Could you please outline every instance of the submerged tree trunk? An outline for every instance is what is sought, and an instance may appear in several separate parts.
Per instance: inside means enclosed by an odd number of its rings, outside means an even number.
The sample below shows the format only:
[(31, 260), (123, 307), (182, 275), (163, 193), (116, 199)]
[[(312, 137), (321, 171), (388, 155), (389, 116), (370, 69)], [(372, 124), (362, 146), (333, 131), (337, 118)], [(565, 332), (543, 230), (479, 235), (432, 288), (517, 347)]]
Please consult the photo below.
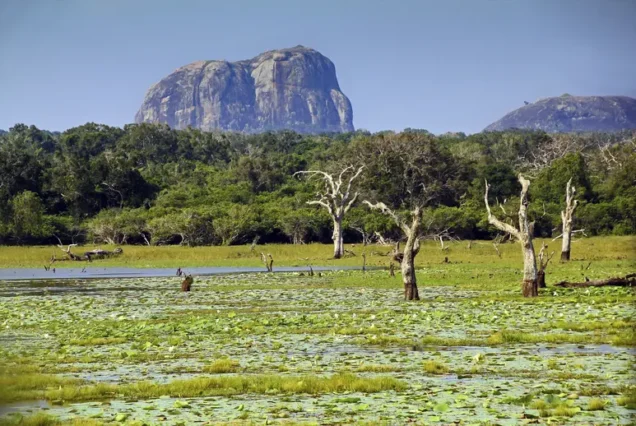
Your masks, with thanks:
[(524, 273), (522, 287), (522, 293), (524, 297), (534, 297), (538, 296), (538, 287), (537, 274), (536, 261), (534, 249), (531, 238), (529, 240), (522, 242), (522, 249), (524, 261)]
[(403, 258), (401, 264), (401, 269), (404, 288), (404, 294), (405, 300), (420, 300), (417, 286), (417, 282), (414, 263), (414, 259), (417, 254), (419, 247), (417, 236), (410, 234), (408, 238), (403, 251)]
[(576, 192), (575, 187), (571, 185), (572, 178), (570, 178), (566, 185), (566, 191), (565, 210), (561, 211), (562, 225), (562, 240), (561, 261), (566, 262), (570, 260), (570, 253), (573, 217), (574, 212), (578, 204), (578, 200), (574, 200), (574, 196)]
[(538, 288), (546, 288), (546, 283), (545, 279), (546, 269), (549, 263), (555, 252), (553, 251), (548, 255), (545, 250), (549, 247), (543, 242), (538, 257), (537, 285)]
[(420, 226), (422, 218), (422, 207), (416, 206), (410, 213), (412, 221), (410, 226), (394, 212), (383, 203), (380, 202), (373, 204), (366, 200), (363, 202), (368, 205), (371, 209), (376, 209), (393, 218), (395, 222), (402, 230), (407, 239), (402, 253), (398, 253), (399, 247), (399, 241), (396, 245), (394, 252), (393, 259), (400, 262), (404, 289), (404, 296), (406, 300), (420, 300), (419, 295), (415, 271), (414, 260), (419, 251), (420, 247), (419, 239), (420, 237)]
[(339, 259), (343, 256), (344, 252), (343, 240), (342, 229), (342, 218), (335, 218), (333, 222), (334, 224), (334, 229), (332, 237), (334, 245), (334, 258)]
[(540, 288), (546, 288), (545, 275), (545, 271), (539, 270), (537, 273), (537, 287)]

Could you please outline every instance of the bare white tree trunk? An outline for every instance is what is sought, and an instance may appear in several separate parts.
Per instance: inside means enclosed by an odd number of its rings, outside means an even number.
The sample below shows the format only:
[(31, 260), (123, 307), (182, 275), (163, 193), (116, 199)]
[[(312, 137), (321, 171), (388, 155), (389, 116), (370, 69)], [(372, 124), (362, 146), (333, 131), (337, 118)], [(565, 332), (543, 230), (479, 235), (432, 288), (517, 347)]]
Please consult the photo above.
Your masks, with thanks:
[[(359, 177), (365, 166), (360, 166), (356, 171), (354, 166), (350, 165), (342, 170), (337, 178), (332, 175), (322, 171), (301, 171), (294, 174), (308, 174), (311, 176), (321, 176), (325, 183), (325, 191), (317, 194), (321, 199), (310, 201), (307, 204), (319, 205), (327, 209), (334, 223), (334, 228), (332, 236), (334, 244), (334, 258), (338, 259), (342, 257), (344, 253), (342, 225), (344, 216), (349, 210), (355, 202), (358, 196), (357, 191), (352, 197), (351, 188), (354, 180)], [(345, 188), (343, 188), (343, 177), (348, 173), (352, 173)]]
[(571, 185), (572, 179), (571, 177), (566, 185), (566, 201), (565, 210), (561, 211), (562, 225), (562, 240), (561, 261), (570, 261), (570, 252), (572, 231), (573, 215), (578, 203), (574, 198), (576, 191), (575, 187)]
[(522, 242), (524, 263), (524, 273), (522, 287), (522, 293), (524, 297), (533, 297), (538, 296), (538, 292), (537, 271), (535, 253), (532, 241), (530, 238), (529, 240)]
[(344, 254), (343, 238), (342, 231), (342, 217), (338, 218), (334, 218), (334, 228), (332, 237), (334, 245), (334, 258), (337, 259), (341, 258)]
[(519, 211), (519, 227), (518, 229), (507, 223), (498, 220), (491, 212), (488, 200), (488, 196), (489, 184), (485, 182), (486, 188), (484, 198), (488, 215), (488, 219), (489, 223), (498, 229), (507, 233), (513, 236), (520, 242), (524, 264), (523, 270), (522, 293), (524, 297), (533, 297), (538, 296), (537, 269), (535, 253), (532, 240), (533, 226), (529, 223), (527, 211), (528, 201), (527, 194), (530, 182), (521, 175), (519, 175), (519, 181), (522, 186)]

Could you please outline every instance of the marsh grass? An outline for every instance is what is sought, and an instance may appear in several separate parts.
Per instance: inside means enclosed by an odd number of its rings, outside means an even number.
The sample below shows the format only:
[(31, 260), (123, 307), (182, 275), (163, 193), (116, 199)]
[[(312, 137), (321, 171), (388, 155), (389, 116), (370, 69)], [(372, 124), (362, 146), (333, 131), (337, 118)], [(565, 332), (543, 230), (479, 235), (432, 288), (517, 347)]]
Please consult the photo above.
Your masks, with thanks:
[(280, 393), (285, 394), (315, 394), (350, 392), (372, 393), (389, 390), (400, 391), (407, 389), (407, 384), (390, 376), (360, 377), (350, 373), (342, 373), (329, 376), (318, 376), (314, 375), (294, 376), (261, 375), (245, 376), (199, 377), (162, 384), (151, 382), (139, 382), (127, 384), (113, 384), (101, 383), (83, 386), (71, 384), (54, 389), (41, 390), (37, 388), (15, 394), (16, 399), (8, 397), (6, 401), (37, 399), (55, 400), (68, 402), (94, 400), (106, 400), (114, 398), (155, 398), (165, 395), (177, 397), (227, 396), (251, 393), (260, 394)]
[(616, 321), (583, 321), (577, 322), (563, 321), (559, 321), (547, 323), (540, 326), (540, 329), (545, 330), (550, 330), (559, 329), (571, 331), (583, 332), (588, 331), (603, 330), (636, 329), (636, 321), (614, 320)]
[(626, 393), (622, 395), (617, 398), (617, 405), (622, 406), (628, 409), (632, 410), (636, 410), (636, 388), (633, 388), (626, 391)]
[(423, 367), (424, 371), (430, 374), (437, 375), (441, 375), (445, 374), (449, 372), (449, 368), (444, 364), (440, 362), (433, 360), (429, 360), (424, 362)]
[(580, 409), (563, 405), (560, 405), (553, 410), (551, 414), (554, 416), (561, 417), (571, 417), (577, 414), (580, 410)]
[(502, 330), (488, 337), (486, 342), (490, 345), (495, 345), (519, 343), (561, 343), (584, 344), (603, 344), (610, 343), (616, 346), (634, 346), (636, 343), (636, 339), (633, 332), (617, 336), (612, 336), (608, 334), (571, 334), (563, 333), (535, 334), (514, 330)]
[(358, 344), (385, 347), (409, 347), (413, 350), (422, 350), (435, 346), (449, 347), (464, 346), (495, 346), (522, 343), (561, 343), (584, 344), (605, 344), (609, 343), (618, 346), (636, 346), (636, 338), (632, 331), (618, 336), (614, 336), (607, 333), (603, 334), (574, 334), (560, 333), (534, 334), (516, 330), (501, 330), (485, 338), (451, 338), (436, 336), (425, 336), (418, 339), (404, 338), (396, 336), (382, 335), (368, 335), (363, 338), (354, 339), (354, 342)]
[[(361, 266), (361, 248), (352, 249), (358, 255), (337, 260), (332, 259), (333, 246), (329, 244), (311, 244), (303, 245), (279, 244), (258, 246), (251, 252), (249, 246), (217, 246), (195, 247), (173, 246), (124, 246), (124, 254), (117, 258), (100, 260), (98, 266), (150, 267), (241, 266), (261, 266), (260, 252), (271, 253), (277, 266), (305, 266), (309, 263), (316, 265)], [(506, 268), (518, 268), (522, 262), (516, 244), (501, 244), (502, 259), (498, 259), (490, 241), (475, 241), (469, 251), (464, 242), (448, 243), (448, 251), (442, 252), (436, 242), (426, 241), (422, 245), (415, 265), (439, 268), (440, 263), (446, 256), (454, 263), (444, 266), (445, 270), (455, 270), (458, 277), (468, 286), (482, 287), (492, 273), (495, 283)], [(580, 275), (582, 261), (592, 261), (599, 264), (606, 259), (623, 259), (635, 261), (636, 236), (621, 237), (593, 237), (578, 241), (572, 247), (572, 262), (552, 265), (548, 273), (548, 283), (554, 275), (560, 279), (565, 275)], [(60, 256), (59, 248), (52, 246), (0, 246), (0, 268), (42, 267), (44, 261), (53, 255)], [(391, 249), (384, 246), (371, 245), (366, 248), (368, 266), (388, 266), (389, 258), (382, 255)], [(449, 279), (442, 274), (433, 277), (439, 286)], [(76, 262), (60, 262), (56, 267), (78, 267)], [(98, 246), (86, 245), (76, 251), (88, 251)], [(488, 271), (474, 265), (490, 264)], [(115, 247), (105, 245), (100, 247), (110, 249)]]
[(0, 418), (0, 426), (99, 426), (104, 423), (91, 419), (75, 418), (71, 420), (62, 421), (53, 416), (43, 413), (32, 414), (34, 415), (25, 416), (19, 415)]
[(599, 398), (593, 398), (588, 401), (587, 410), (592, 411), (597, 411), (605, 409), (605, 408), (608, 403), (607, 401)]
[(542, 399), (534, 399), (529, 405), (530, 408), (539, 410), (541, 417), (551, 417), (555, 416), (560, 417), (572, 417), (581, 411), (580, 408), (572, 406), (570, 401), (560, 399), (560, 398), (552, 394), (548, 394)]
[(401, 371), (401, 369), (397, 366), (385, 364), (363, 364), (354, 369), (357, 372), (386, 373), (393, 372)]
[(207, 373), (218, 374), (230, 373), (234, 373), (238, 371), (240, 367), (240, 363), (238, 361), (229, 359), (219, 359), (203, 367), (203, 371)]
[(417, 339), (403, 338), (395, 336), (383, 335), (369, 335), (363, 338), (359, 338), (354, 341), (359, 344), (364, 344), (383, 347), (399, 346), (410, 347), (414, 350), (423, 350), (427, 347), (432, 346), (483, 346), (488, 343), (483, 339), (461, 338), (450, 338), (435, 336), (427, 336)]
[(78, 379), (57, 376), (55, 375), (30, 372), (25, 373), (23, 372), (3, 372), (0, 376), (0, 403), (19, 400), (23, 400), (25, 396), (37, 391), (40, 392), (55, 388), (66, 386), (77, 386), (84, 382)]

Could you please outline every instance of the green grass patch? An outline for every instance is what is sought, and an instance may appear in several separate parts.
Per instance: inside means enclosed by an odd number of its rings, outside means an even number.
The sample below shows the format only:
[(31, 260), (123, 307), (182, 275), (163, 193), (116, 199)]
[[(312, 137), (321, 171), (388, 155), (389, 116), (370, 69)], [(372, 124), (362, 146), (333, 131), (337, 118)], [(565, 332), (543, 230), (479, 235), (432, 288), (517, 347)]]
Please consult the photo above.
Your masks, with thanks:
[(227, 396), (251, 393), (260, 394), (280, 393), (285, 394), (318, 394), (348, 392), (358, 392), (371, 393), (389, 390), (401, 391), (406, 389), (407, 384), (390, 376), (370, 377), (360, 377), (350, 373), (343, 373), (330, 376), (317, 376), (313, 375), (293, 376), (259, 375), (245, 376), (199, 377), (162, 384), (151, 382), (140, 382), (128, 384), (110, 384), (102, 383), (85, 386), (63, 386), (57, 389), (21, 391), (14, 400), (42, 399), (69, 402), (95, 400), (106, 400), (114, 398), (155, 398), (166, 395), (177, 397)]
[(356, 373), (357, 372), (383, 373), (395, 372), (402, 370), (398, 366), (383, 364), (363, 364), (355, 368)]
[(91, 419), (76, 418), (62, 421), (55, 417), (44, 413), (39, 413), (27, 416), (19, 415), (13, 415), (6, 417), (0, 418), (0, 426), (99, 426), (104, 424), (99, 421)]
[(435, 375), (441, 375), (445, 374), (449, 372), (449, 368), (444, 364), (440, 362), (433, 360), (429, 360), (424, 362), (423, 366), (424, 372)]
[(237, 361), (229, 359), (219, 359), (207, 365), (202, 370), (207, 373), (218, 374), (230, 373), (234, 373), (238, 371), (240, 367), (240, 363)]
[(10, 374), (4, 373), (0, 375), (0, 403), (9, 401), (24, 400), (28, 398), (26, 397), (34, 392), (42, 392), (52, 389), (69, 386), (77, 386), (84, 382), (77, 379), (58, 376), (49, 374), (33, 373), (28, 373)]
[(593, 398), (588, 401), (587, 408), (588, 411), (597, 411), (605, 409), (605, 408), (608, 403), (608, 401), (598, 398)]

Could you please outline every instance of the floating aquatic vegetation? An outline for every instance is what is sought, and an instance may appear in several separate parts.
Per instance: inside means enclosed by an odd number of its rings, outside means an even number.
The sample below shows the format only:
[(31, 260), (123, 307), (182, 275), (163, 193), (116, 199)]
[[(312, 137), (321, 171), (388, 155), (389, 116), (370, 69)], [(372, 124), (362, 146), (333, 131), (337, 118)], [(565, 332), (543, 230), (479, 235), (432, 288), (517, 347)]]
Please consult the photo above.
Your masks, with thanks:
[[(433, 265), (421, 272), (421, 303), (403, 303), (399, 281), (388, 278), (384, 271), (325, 272), (322, 277), (299, 276), (295, 273), (237, 275), (198, 277), (192, 293), (180, 293), (178, 278), (104, 279), (50, 282), (0, 282), (0, 400), (3, 419), (16, 423), (16, 412), (26, 418), (44, 408), (53, 424), (77, 418), (100, 422), (191, 424), (215, 418), (222, 422), (262, 423), (279, 421), (342, 424), (358, 422), (371, 424), (450, 423), (468, 419), (477, 424), (514, 424), (530, 421), (560, 423), (629, 424), (635, 408), (632, 368), (636, 353), (633, 347), (634, 292), (623, 288), (563, 289), (528, 301), (518, 296), (516, 287), (506, 287), (504, 278), (489, 280), (477, 258), (472, 264)], [(563, 280), (579, 272), (575, 261), (553, 267)], [(599, 261), (610, 274), (626, 270), (628, 261)], [(513, 267), (495, 265), (492, 269), (515, 279)]]

